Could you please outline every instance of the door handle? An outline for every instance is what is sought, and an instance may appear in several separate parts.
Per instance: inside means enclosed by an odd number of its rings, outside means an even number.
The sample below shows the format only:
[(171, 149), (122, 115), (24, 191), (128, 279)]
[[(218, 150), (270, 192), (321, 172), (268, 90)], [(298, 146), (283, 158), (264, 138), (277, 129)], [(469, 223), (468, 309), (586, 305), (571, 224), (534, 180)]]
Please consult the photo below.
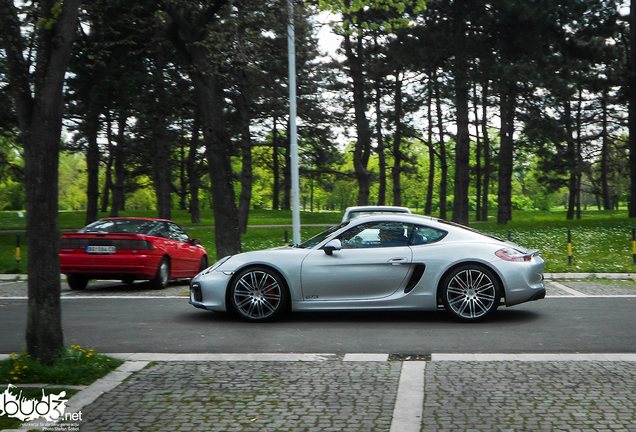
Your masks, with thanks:
[(388, 260), (388, 263), (394, 266), (397, 266), (408, 262), (407, 258), (393, 258)]

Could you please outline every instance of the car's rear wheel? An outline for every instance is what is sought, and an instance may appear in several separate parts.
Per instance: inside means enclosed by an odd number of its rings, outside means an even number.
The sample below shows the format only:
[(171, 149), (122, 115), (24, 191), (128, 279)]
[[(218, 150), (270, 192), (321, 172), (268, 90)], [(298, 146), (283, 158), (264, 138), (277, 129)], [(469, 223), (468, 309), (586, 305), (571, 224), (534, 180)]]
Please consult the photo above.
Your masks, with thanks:
[(67, 276), (67, 282), (70, 289), (75, 290), (83, 290), (87, 287), (88, 281), (88, 277), (80, 274), (71, 274)]
[(167, 257), (163, 257), (158, 267), (157, 272), (154, 278), (150, 282), (152, 289), (163, 289), (168, 286), (170, 270), (170, 265), (169, 261)]
[(289, 295), (285, 283), (279, 275), (271, 270), (263, 267), (256, 267), (243, 270), (232, 281), (229, 293), (229, 301), (233, 309), (244, 319), (255, 322), (271, 321), (279, 317), (286, 309), (289, 299)]
[(457, 268), (444, 278), (441, 293), (442, 301), (446, 310), (459, 320), (472, 322), (484, 320), (495, 312), (498, 307), (501, 295), (501, 291), (498, 280), (491, 271), (482, 266), (470, 264)]

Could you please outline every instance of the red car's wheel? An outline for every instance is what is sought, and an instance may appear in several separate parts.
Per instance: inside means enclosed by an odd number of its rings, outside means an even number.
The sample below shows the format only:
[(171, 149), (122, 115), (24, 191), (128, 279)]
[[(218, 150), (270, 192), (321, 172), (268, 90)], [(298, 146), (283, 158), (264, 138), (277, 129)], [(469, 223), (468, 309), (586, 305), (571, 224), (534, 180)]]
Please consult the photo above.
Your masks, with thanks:
[(167, 257), (163, 257), (158, 267), (157, 272), (153, 280), (149, 281), (153, 289), (163, 289), (168, 286), (170, 271), (170, 265), (169, 261)]
[(88, 281), (88, 277), (83, 275), (77, 274), (71, 274), (67, 276), (67, 282), (69, 287), (73, 290), (84, 290), (87, 286)]

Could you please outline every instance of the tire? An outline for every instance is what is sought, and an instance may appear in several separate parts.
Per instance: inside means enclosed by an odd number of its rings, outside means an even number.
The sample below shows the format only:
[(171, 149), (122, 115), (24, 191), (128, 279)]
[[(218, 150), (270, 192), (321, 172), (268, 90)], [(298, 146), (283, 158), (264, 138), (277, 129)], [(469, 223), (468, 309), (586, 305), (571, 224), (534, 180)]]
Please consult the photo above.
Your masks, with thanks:
[(286, 285), (280, 276), (271, 270), (263, 267), (253, 267), (242, 271), (232, 280), (229, 291), (228, 300), (231, 307), (241, 318), (253, 322), (262, 322), (275, 320), (286, 310), (289, 300), (289, 296)]
[(476, 322), (484, 320), (493, 314), (498, 308), (501, 296), (501, 290), (498, 280), (491, 271), (484, 267), (472, 264), (463, 266), (455, 269), (444, 279), (441, 289), (441, 296), (445, 309), (457, 319), (467, 322)]
[(199, 273), (203, 271), (208, 268), (208, 261), (206, 256), (202, 256), (198, 272)]
[(67, 283), (71, 290), (79, 290), (77, 291), (83, 290), (87, 287), (88, 281), (88, 277), (80, 274), (71, 274), (67, 276)]
[(157, 290), (166, 288), (168, 286), (170, 271), (170, 265), (169, 261), (167, 257), (163, 257), (158, 267), (157, 272), (154, 278), (150, 282), (152, 288)]

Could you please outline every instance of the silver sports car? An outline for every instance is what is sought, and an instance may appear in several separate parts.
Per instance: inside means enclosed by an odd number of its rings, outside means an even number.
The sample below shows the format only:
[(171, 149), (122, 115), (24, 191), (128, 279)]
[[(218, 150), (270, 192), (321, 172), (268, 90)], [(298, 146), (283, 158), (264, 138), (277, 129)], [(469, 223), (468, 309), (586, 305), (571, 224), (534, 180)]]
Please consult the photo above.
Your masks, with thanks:
[(539, 253), (465, 227), (445, 221), (416, 215), (390, 215), (385, 214), (359, 217), (335, 226), (299, 245), (243, 253), (223, 258), (194, 278), (190, 286), (190, 303), (196, 307), (216, 311), (233, 311), (246, 320), (258, 322), (273, 320), (286, 311), (347, 310), (413, 310), (432, 311), (443, 308), (459, 320), (480, 321), (492, 315), (501, 303), (509, 306), (546, 297), (543, 279), (544, 262)]

